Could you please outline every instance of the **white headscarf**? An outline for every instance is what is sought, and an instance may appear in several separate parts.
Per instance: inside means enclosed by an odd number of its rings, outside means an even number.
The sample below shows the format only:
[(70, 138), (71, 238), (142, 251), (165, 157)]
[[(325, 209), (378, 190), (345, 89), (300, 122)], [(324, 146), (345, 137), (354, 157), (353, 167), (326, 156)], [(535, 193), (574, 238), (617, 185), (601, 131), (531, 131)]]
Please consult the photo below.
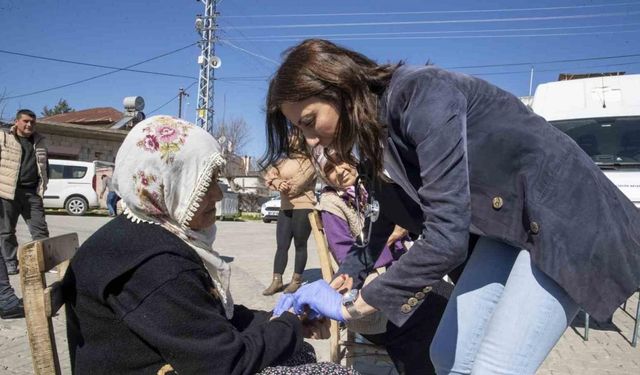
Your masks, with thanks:
[(143, 222), (157, 224), (176, 235), (195, 250), (202, 260), (220, 294), (225, 310), (225, 315), (230, 319), (233, 315), (233, 302), (229, 290), (230, 268), (212, 248), (216, 231), (215, 224), (203, 230), (192, 230), (188, 225), (196, 212), (211, 183), (218, 183), (211, 179), (225, 163), (219, 144), (209, 133), (183, 120), (167, 116), (153, 116), (137, 124), (126, 137), (118, 152), (112, 181), (115, 190), (122, 199), (125, 207), (124, 214), (135, 223)]

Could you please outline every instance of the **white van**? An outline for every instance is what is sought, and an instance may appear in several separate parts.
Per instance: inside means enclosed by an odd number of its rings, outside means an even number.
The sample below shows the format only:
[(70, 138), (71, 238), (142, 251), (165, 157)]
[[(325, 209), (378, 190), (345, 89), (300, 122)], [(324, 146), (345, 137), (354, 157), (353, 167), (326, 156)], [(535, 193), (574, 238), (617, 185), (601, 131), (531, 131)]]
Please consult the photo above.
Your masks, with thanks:
[(98, 161), (90, 162), (54, 159), (49, 159), (49, 182), (43, 198), (45, 208), (64, 208), (71, 215), (82, 215), (86, 213), (89, 208), (99, 207), (99, 202), (98, 195), (96, 191), (99, 183), (96, 171), (100, 169), (112, 168), (113, 163), (101, 162)]
[(578, 79), (545, 83), (538, 86), (533, 97), (531, 105), (533, 111), (570, 136), (589, 155), (605, 174), (636, 206), (640, 207), (640, 74)]

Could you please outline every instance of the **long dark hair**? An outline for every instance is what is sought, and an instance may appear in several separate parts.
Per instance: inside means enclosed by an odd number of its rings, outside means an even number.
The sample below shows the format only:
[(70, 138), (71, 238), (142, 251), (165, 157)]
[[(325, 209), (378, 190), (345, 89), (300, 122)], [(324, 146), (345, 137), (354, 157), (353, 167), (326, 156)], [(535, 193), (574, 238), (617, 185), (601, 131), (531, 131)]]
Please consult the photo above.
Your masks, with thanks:
[(340, 116), (332, 146), (340, 159), (355, 164), (352, 154), (355, 145), (361, 162), (369, 163), (378, 174), (383, 170), (383, 153), (381, 144), (386, 134), (386, 125), (380, 122), (378, 115), (379, 100), (397, 67), (403, 63), (381, 65), (361, 54), (339, 46), (329, 41), (318, 39), (308, 39), (286, 51), (284, 61), (270, 82), (266, 103), (267, 151), (260, 163), (265, 167), (291, 152), (288, 140), (291, 134), (299, 134), (293, 125), (289, 123), (281, 110), (281, 105), (286, 102), (298, 102), (315, 96), (332, 104), (339, 110)]

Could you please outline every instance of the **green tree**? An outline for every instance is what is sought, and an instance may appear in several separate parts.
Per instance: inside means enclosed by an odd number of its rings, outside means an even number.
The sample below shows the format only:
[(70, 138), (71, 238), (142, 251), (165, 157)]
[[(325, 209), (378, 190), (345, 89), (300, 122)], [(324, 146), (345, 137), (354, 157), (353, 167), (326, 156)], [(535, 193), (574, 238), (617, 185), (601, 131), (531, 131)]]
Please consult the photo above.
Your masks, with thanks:
[(76, 110), (72, 108), (71, 108), (65, 99), (60, 99), (56, 105), (51, 109), (49, 109), (46, 105), (43, 109), (41, 113), (42, 116), (45, 117), (51, 116), (64, 113), (73, 112)]

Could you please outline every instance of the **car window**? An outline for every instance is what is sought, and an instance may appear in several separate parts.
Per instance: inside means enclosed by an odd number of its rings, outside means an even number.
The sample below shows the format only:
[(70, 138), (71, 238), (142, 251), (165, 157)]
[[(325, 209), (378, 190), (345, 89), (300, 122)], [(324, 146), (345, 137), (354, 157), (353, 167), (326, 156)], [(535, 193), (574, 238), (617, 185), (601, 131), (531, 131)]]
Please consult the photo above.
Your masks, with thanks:
[(49, 179), (80, 179), (84, 178), (87, 172), (88, 168), (83, 166), (74, 166), (54, 164), (49, 164)]
[(63, 177), (63, 178), (70, 179), (79, 179), (83, 178), (86, 174), (87, 170), (87, 167), (77, 166), (64, 166)]
[(49, 176), (48, 174), (49, 179), (62, 179), (63, 177), (63, 172), (64, 166), (61, 165), (51, 164), (49, 166)]

